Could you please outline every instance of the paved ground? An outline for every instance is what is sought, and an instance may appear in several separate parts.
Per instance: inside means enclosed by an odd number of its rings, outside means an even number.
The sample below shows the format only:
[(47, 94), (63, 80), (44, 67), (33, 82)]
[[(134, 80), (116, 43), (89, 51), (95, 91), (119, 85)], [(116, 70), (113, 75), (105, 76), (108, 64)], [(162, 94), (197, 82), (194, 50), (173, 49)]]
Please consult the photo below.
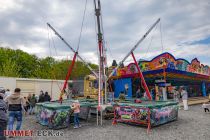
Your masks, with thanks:
[[(47, 137), (17, 138), (14, 139), (27, 140), (45, 140), (43, 139), (50, 140), (111, 140), (109, 139), (116, 140), (155, 140), (210, 140), (210, 113), (204, 113), (202, 109), (200, 104), (195, 106), (190, 106), (190, 110), (186, 111), (180, 110), (179, 113), (179, 117), (178, 121), (175, 121), (167, 124), (152, 128), (151, 132), (148, 135), (146, 132), (146, 128), (137, 126), (133, 126), (124, 124), (119, 124), (115, 126), (111, 126), (111, 120), (105, 121), (103, 126), (96, 126), (96, 122), (82, 122), (83, 127), (79, 129), (73, 129), (73, 125), (72, 127), (61, 130), (57, 130), (53, 132), (60, 132), (64, 134), (64, 136), (56, 137)], [(29, 129), (34, 130), (38, 130), (42, 129), (43, 130), (48, 129), (40, 125), (35, 122), (35, 116), (27, 116), (24, 120), (23, 127), (24, 131)]]

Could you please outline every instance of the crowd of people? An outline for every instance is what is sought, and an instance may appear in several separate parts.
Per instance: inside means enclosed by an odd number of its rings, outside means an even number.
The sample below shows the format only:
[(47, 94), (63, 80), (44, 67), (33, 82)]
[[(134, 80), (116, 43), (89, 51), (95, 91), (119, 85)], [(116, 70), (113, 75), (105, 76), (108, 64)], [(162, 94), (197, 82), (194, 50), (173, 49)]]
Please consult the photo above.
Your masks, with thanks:
[[(16, 120), (16, 126), (15, 130), (20, 130), (21, 128), (23, 115), (23, 111), (26, 114), (34, 114), (34, 112), (35, 106), (37, 102), (42, 102), (51, 101), (51, 99), (50, 95), (46, 92), (40, 91), (40, 94), (38, 98), (37, 97), (35, 94), (29, 94), (28, 97), (25, 97), (21, 96), (21, 89), (19, 88), (15, 88), (14, 92), (12, 93), (11, 94), (9, 89), (0, 91), (0, 140), (5, 140), (6, 138), (4, 135), (4, 130), (9, 130), (10, 131), (14, 130), (14, 125)], [(8, 129), (7, 128), (8, 125)]]
[(38, 96), (34, 94), (30, 95), (32, 94), (29, 94), (28, 97), (24, 97), (26, 105), (25, 104), (24, 110), (25, 108), (25, 113), (28, 113), (29, 115), (34, 114), (34, 112), (35, 106), (37, 102), (47, 102), (51, 101), (51, 98), (49, 94), (47, 93), (49, 92), (45, 92), (45, 94), (41, 89), (40, 94), (39, 96)]

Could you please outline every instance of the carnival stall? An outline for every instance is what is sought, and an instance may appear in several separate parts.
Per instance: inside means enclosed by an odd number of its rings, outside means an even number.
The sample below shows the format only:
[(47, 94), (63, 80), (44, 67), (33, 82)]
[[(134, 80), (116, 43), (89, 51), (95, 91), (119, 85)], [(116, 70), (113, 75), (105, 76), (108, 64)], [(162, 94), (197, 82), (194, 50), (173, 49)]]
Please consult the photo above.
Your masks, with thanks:
[[(175, 58), (171, 53), (165, 52), (155, 57), (149, 61), (143, 60), (138, 60), (138, 67), (133, 63), (131, 63), (126, 66), (122, 68), (117, 69), (111, 78), (113, 81), (115, 89), (115, 98), (119, 96), (120, 92), (126, 93), (126, 98), (131, 98), (137, 96), (135, 95), (137, 88), (137, 86), (141, 85), (141, 81), (138, 77), (138, 72), (137, 68), (139, 67), (143, 74), (147, 84), (150, 90), (152, 89), (159, 89), (155, 87), (159, 87), (168, 93), (168, 89), (172, 86), (180, 87), (181, 85), (186, 87), (190, 97), (207, 96), (208, 94), (207, 89), (209, 88), (210, 78), (210, 67), (206, 65), (200, 63), (200, 62), (196, 57), (190, 62), (182, 58)], [(129, 85), (127, 89), (125, 89), (125, 85)], [(158, 91), (159, 90), (155, 90), (157, 94)]]

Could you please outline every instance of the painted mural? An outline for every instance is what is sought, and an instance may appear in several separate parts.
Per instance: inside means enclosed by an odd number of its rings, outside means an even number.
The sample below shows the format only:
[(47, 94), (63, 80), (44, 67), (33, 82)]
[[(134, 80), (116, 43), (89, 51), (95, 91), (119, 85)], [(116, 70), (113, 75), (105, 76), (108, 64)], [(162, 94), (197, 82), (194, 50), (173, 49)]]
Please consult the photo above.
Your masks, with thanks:
[(175, 59), (175, 58), (172, 54), (168, 53), (164, 53), (157, 56), (150, 61), (139, 61), (139, 65), (142, 71), (155, 70), (159, 69), (166, 68), (174, 69), (184, 71), (201, 74), (206, 75), (210, 75), (210, 67), (206, 65), (201, 64), (198, 60), (199, 59), (195, 58), (189, 63), (187, 60), (183, 59)]
[(37, 105), (37, 112), (36, 119), (37, 117), (37, 122), (43, 125), (47, 126), (52, 129), (58, 129), (68, 127), (69, 123), (69, 109), (61, 109), (57, 110), (51, 109), (46, 108), (41, 105)]
[(136, 63), (130, 63), (129, 65), (123, 68), (118, 69), (117, 72), (117, 76), (124, 75), (133, 74), (138, 72), (138, 70), (135, 64)]
[[(174, 69), (182, 71), (184, 71), (201, 74), (204, 75), (210, 75), (210, 67), (206, 65), (201, 64), (200, 61), (199, 62), (197, 58), (195, 58), (190, 62), (184, 59), (177, 59), (171, 54), (166, 52), (157, 56), (150, 61), (144, 61), (140, 60), (138, 63), (138, 64), (142, 71), (149, 71), (161, 69), (166, 68)], [(138, 72), (136, 67), (134, 63), (130, 63), (129, 65), (123, 68), (117, 70), (117, 76), (120, 76), (129, 74), (133, 74)]]
[(174, 106), (168, 106), (160, 108), (155, 108), (151, 110), (151, 124), (155, 126), (157, 125), (164, 124), (164, 123), (172, 121), (177, 119), (178, 117), (178, 106), (176, 105), (172, 105)]
[(115, 119), (119, 121), (117, 122), (129, 122), (138, 123), (136, 124), (141, 123), (147, 123), (148, 121), (148, 113), (149, 109), (147, 108), (132, 107), (130, 106), (117, 106), (119, 107), (115, 107)]
[[(46, 126), (51, 129), (58, 129), (68, 127), (72, 121), (73, 113), (70, 107), (72, 105), (72, 101), (74, 100), (64, 100), (62, 105), (58, 101), (52, 102), (37, 103), (36, 106), (36, 121), (42, 125)], [(88, 118), (89, 113), (91, 105), (92, 106), (96, 106), (98, 102), (85, 100), (82, 101), (81, 99), (80, 104), (81, 105), (79, 117), (80, 118), (87, 120)]]
[(151, 125), (151, 126), (155, 126), (163, 124), (168, 122), (173, 121), (178, 119), (178, 106), (174, 104), (175, 105), (157, 106), (151, 107), (149, 108), (145, 106), (146, 107), (128, 106), (119, 106), (115, 107), (115, 114), (114, 121), (117, 122), (126, 122), (138, 124), (147, 124), (149, 121)]

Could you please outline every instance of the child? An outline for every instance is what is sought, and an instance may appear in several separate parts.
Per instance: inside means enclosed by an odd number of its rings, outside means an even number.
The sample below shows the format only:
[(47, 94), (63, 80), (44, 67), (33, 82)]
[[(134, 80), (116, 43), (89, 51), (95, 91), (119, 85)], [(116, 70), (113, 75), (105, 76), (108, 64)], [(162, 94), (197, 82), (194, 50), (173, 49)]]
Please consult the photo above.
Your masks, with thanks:
[(207, 112), (208, 111), (209, 113), (209, 108), (208, 108), (210, 105), (207, 101), (206, 103), (203, 103), (202, 108), (204, 108), (204, 111)]
[(79, 117), (80, 109), (80, 105), (78, 100), (75, 100), (72, 105), (71, 108), (74, 112), (74, 127), (75, 129), (81, 127), (81, 125), (79, 123)]
[(0, 93), (0, 140), (6, 140), (6, 137), (4, 135), (4, 130), (6, 130), (7, 126), (7, 114), (6, 116), (7, 107), (6, 102), (3, 100), (4, 94)]

